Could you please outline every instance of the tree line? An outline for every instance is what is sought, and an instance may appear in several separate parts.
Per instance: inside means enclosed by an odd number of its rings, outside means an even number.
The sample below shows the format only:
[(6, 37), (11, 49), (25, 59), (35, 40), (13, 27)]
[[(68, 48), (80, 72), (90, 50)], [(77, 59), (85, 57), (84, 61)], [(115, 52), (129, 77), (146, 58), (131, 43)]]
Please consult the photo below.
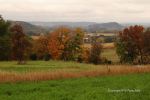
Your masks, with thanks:
[[(42, 35), (37, 39), (33, 39), (25, 34), (22, 27), (21, 26), (17, 24), (13, 26), (7, 21), (5, 21), (0, 15), (0, 60), (17, 60), (19, 65), (20, 64), (24, 64), (26, 60), (43, 60), (47, 61), (51, 59), (54, 60), (75, 61), (83, 63), (106, 64), (111, 64), (111, 61), (101, 57), (101, 53), (103, 49), (101, 43), (101, 41), (95, 39), (92, 43), (92, 47), (91, 48), (87, 48), (83, 46), (83, 40), (85, 32), (80, 28), (76, 28), (72, 29), (65, 27), (60, 27), (56, 29), (48, 34)], [(126, 28), (118, 34), (115, 45), (116, 47), (116, 51), (120, 59), (121, 64), (122, 63), (141, 64), (146, 64), (150, 63), (150, 29), (145, 29), (143, 28), (145, 27), (136, 25), (137, 26), (132, 26), (128, 28)]]

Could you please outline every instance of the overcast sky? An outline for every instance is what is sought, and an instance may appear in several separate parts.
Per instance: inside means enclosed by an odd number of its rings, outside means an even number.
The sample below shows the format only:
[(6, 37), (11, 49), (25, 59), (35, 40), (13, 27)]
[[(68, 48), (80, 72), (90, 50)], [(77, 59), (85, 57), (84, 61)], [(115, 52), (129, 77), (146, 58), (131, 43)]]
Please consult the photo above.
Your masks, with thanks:
[(85, 21), (104, 22), (116, 21), (119, 22), (150, 22), (150, 0), (0, 0), (0, 14), (6, 19), (16, 20), (29, 21), (74, 21), (72, 22), (81, 21)]

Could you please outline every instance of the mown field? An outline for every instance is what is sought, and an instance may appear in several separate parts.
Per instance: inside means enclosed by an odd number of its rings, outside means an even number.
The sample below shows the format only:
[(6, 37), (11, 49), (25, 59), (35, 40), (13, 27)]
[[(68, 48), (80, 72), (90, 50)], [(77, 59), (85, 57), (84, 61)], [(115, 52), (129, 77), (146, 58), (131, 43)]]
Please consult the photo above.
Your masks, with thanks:
[[(83, 78), (73, 79), (53, 80), (49, 81), (33, 82), (28, 82), (10, 83), (0, 84), (0, 100), (149, 100), (150, 98), (150, 74), (146, 73), (144, 74), (137, 74), (127, 75), (111, 76), (107, 76), (91, 78)], [(124, 89), (124, 91), (120, 92), (114, 92), (110, 90), (121, 90)]]

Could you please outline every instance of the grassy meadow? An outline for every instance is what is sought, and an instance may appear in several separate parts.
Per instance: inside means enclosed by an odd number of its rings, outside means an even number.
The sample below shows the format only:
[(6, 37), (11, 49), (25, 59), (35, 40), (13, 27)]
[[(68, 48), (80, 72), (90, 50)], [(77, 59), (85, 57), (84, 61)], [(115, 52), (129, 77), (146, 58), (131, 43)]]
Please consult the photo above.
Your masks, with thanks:
[(146, 100), (150, 99), (150, 65), (123, 65), (115, 64), (119, 61), (114, 48), (108, 48), (103, 50), (102, 56), (108, 59), (113, 61), (114, 65), (101, 65), (86, 64), (74, 62), (54, 61), (55, 60), (47, 61), (29, 61), (24, 65), (18, 65), (16, 61), (9, 62), (5, 61), (0, 63), (0, 100), (57, 100)]
[[(115, 76), (108, 76), (89, 78), (79, 78), (73, 79), (53, 80), (49, 81), (33, 82), (28, 82), (10, 83), (0, 84), (0, 100), (149, 100), (150, 98), (150, 74), (146, 73), (144, 74), (134, 74)], [(117, 90), (121, 90), (125, 90), (121, 92), (117, 92)], [(116, 93), (111, 91), (116, 90)]]
[(15, 82), (37, 81), (35, 82), (40, 81), (52, 80), (61, 79), (76, 78), (87, 77), (106, 76), (128, 74), (134, 73), (132, 74), (139, 73), (145, 73), (150, 72), (150, 68), (149, 65), (109, 65), (100, 65), (86, 64), (74, 62), (55, 61), (51, 61), (53, 60), (49, 61), (30, 61), (25, 65), (18, 65), (17, 62), (0, 62), (0, 83)]
[(107, 48), (109, 49), (104, 49), (102, 53), (102, 57), (108, 58), (107, 59), (112, 61), (112, 63), (118, 63), (119, 61), (119, 57), (117, 56), (115, 48)]
[[(57, 61), (52, 60), (50, 61), (27, 61), (27, 64), (23, 65), (18, 65), (17, 62), (13, 61), (13, 62), (6, 61), (2, 62), (0, 62), (0, 71), (10, 71), (8, 72), (13, 71), (22, 72), (37, 71), (41, 71), (45, 70), (50, 71), (54, 71), (59, 69), (63, 70), (61, 69), (70, 69), (69, 72), (71, 69), (76, 70), (80, 69), (78, 70), (95, 68), (95, 65), (90, 64), (86, 64), (73, 62), (69, 62)], [(115, 48), (108, 48), (106, 49), (104, 49), (102, 53), (102, 57), (108, 58), (106, 59), (113, 61), (111, 62), (115, 63), (119, 62), (119, 59), (116, 53)], [(109, 46), (113, 44), (109, 44), (108, 44)], [(104, 65), (100, 65), (98, 66), (102, 66)]]

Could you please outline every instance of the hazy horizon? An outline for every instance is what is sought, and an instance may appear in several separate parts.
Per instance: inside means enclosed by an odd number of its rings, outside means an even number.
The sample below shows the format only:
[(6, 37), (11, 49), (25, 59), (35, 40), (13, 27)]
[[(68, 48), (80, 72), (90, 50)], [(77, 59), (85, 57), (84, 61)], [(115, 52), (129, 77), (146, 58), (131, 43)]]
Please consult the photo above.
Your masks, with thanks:
[(108, 22), (131, 23), (150, 23), (149, 19), (150, 17), (150, 0), (100, 0), (54, 0), (6, 0), (0, 0), (0, 13), (4, 18), (8, 20), (12, 20), (32, 22), (36, 21), (41, 22), (101, 22), (99, 23)]

